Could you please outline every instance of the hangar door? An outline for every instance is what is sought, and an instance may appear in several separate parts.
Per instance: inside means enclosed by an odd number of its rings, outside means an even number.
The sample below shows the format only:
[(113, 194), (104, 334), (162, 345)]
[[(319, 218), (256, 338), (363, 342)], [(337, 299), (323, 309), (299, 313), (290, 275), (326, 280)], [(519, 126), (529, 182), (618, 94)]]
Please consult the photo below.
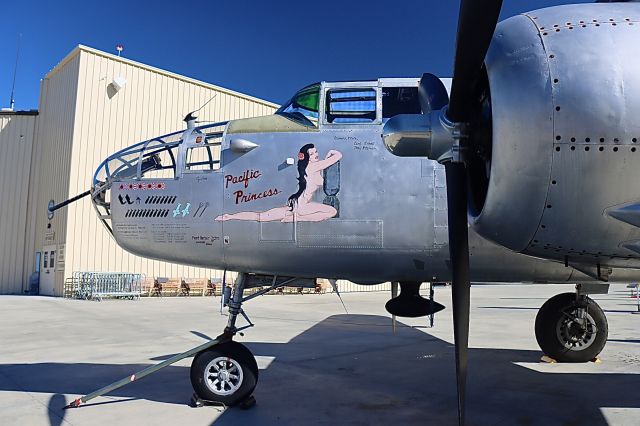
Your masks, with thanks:
[(40, 277), (40, 294), (54, 296), (55, 276), (55, 266), (57, 255), (57, 245), (49, 245), (43, 247), (42, 262)]

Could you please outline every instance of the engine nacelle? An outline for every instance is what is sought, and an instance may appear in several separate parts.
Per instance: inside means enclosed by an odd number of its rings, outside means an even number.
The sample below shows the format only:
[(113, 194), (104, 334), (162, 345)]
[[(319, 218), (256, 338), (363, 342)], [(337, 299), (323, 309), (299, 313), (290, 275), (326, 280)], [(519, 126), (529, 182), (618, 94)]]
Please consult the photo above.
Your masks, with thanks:
[[(640, 3), (608, 3), (559, 6), (535, 11), (507, 19), (498, 25), (485, 61), (491, 98), (492, 130), (491, 161), (488, 181), (471, 183), (474, 205), (470, 212), (470, 224), (483, 236), (513, 250), (543, 257), (562, 259), (574, 263), (586, 262), (630, 265), (638, 255), (634, 247), (640, 247), (640, 212), (640, 186), (635, 184), (640, 182), (640, 97)], [(634, 225), (634, 211), (639, 212)]]

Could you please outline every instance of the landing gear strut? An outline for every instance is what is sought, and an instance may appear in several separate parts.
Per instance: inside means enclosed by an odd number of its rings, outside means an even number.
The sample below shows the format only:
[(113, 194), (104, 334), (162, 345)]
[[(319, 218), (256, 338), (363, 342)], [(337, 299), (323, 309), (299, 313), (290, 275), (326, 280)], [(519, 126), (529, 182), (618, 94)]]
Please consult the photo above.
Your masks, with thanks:
[[(258, 378), (258, 368), (255, 358), (245, 346), (232, 340), (233, 336), (253, 325), (242, 309), (242, 303), (295, 281), (299, 282), (306, 281), (300, 279), (274, 276), (270, 277), (239, 273), (232, 295), (227, 289), (223, 289), (225, 307), (229, 306), (229, 318), (224, 332), (216, 338), (180, 354), (175, 355), (166, 360), (130, 375), (73, 401), (63, 408), (76, 408), (95, 398), (106, 394), (149, 375), (190, 356), (195, 356), (190, 371), (191, 381), (196, 395), (196, 406), (212, 403), (227, 406), (239, 404), (243, 407), (250, 407), (255, 401), (251, 395), (256, 386)], [(244, 288), (267, 286), (244, 298)], [(241, 327), (236, 327), (236, 321), (239, 314), (249, 323)]]
[(604, 347), (606, 343), (608, 334), (608, 326), (605, 314), (596, 302), (578, 289), (578, 293), (563, 293), (553, 297), (543, 304), (536, 317), (535, 326), (535, 335), (540, 347), (546, 355), (560, 362), (585, 362), (594, 360)]
[[(246, 401), (251, 395), (257, 384), (259, 372), (255, 358), (247, 347), (237, 342), (231, 340), (234, 335), (253, 325), (242, 309), (242, 303), (267, 291), (261, 291), (245, 298), (243, 293), (248, 284), (249, 278), (248, 274), (240, 273), (234, 286), (232, 295), (223, 288), (223, 295), (228, 299), (223, 301), (229, 308), (229, 318), (225, 329), (222, 335), (226, 341), (196, 354), (192, 363), (190, 371), (191, 382), (195, 393), (197, 403), (211, 403), (232, 406)], [(238, 315), (242, 315), (249, 324), (242, 327), (237, 327), (236, 322)], [(277, 277), (275, 277), (267, 292), (286, 283), (277, 284)]]
[[(229, 406), (240, 404), (244, 406), (251, 406), (255, 401), (251, 395), (257, 384), (259, 372), (255, 358), (247, 347), (232, 340), (233, 336), (254, 325), (242, 309), (242, 304), (247, 301), (295, 281), (301, 281), (293, 278), (275, 276), (271, 277), (251, 275), (244, 273), (239, 273), (232, 293), (223, 287), (223, 297), (222, 304), (229, 307), (229, 316), (227, 325), (221, 336), (223, 343), (218, 344), (197, 353), (192, 363), (190, 373), (191, 382), (197, 398), (196, 404), (211, 403)], [(244, 296), (244, 289), (268, 285), (266, 287), (248, 296)], [(246, 320), (247, 324), (241, 327), (235, 326), (239, 314)]]

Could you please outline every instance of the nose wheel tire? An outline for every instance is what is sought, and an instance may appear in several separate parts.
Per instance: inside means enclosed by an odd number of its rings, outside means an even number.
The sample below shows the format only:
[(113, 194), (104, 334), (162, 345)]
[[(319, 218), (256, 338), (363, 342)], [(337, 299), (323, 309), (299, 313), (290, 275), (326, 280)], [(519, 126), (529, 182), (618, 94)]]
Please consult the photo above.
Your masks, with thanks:
[(258, 368), (255, 358), (246, 346), (234, 341), (229, 341), (197, 354), (192, 363), (190, 372), (191, 382), (195, 392), (202, 400), (207, 401), (221, 403), (228, 406), (232, 406), (241, 403), (251, 396), (257, 384), (258, 376)]
[(598, 304), (588, 297), (584, 297), (582, 302), (578, 303), (575, 293), (563, 293), (553, 297), (543, 304), (536, 317), (535, 326), (536, 338), (541, 349), (546, 355), (560, 362), (585, 362), (593, 360), (602, 350), (606, 344), (608, 333), (608, 326), (605, 314)]

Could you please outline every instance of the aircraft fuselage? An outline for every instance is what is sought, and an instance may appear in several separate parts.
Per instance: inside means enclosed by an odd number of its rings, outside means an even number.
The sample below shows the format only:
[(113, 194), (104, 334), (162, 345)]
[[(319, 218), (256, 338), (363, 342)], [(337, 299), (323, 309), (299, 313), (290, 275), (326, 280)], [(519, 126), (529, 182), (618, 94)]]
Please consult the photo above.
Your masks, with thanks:
[[(444, 168), (436, 162), (426, 159), (396, 157), (385, 148), (381, 136), (384, 121), (383, 96), (387, 87), (416, 88), (418, 79), (393, 79), (355, 83), (322, 83), (320, 90), (318, 122), (302, 122), (280, 115), (233, 121), (226, 126), (221, 142), (220, 167), (216, 170), (189, 169), (185, 164), (186, 149), (180, 146), (175, 175), (168, 178), (116, 179), (111, 186), (111, 217), (114, 237), (123, 248), (141, 256), (203, 267), (289, 276), (343, 278), (362, 283), (377, 283), (391, 280), (450, 281), (448, 262), (446, 192)], [(588, 279), (559, 263), (544, 261), (510, 252), (470, 232), (473, 279), (477, 281), (529, 281), (564, 282), (572, 279)], [(371, 114), (353, 122), (330, 116), (331, 93), (344, 94), (350, 90), (359, 97), (350, 102), (371, 103)]]

